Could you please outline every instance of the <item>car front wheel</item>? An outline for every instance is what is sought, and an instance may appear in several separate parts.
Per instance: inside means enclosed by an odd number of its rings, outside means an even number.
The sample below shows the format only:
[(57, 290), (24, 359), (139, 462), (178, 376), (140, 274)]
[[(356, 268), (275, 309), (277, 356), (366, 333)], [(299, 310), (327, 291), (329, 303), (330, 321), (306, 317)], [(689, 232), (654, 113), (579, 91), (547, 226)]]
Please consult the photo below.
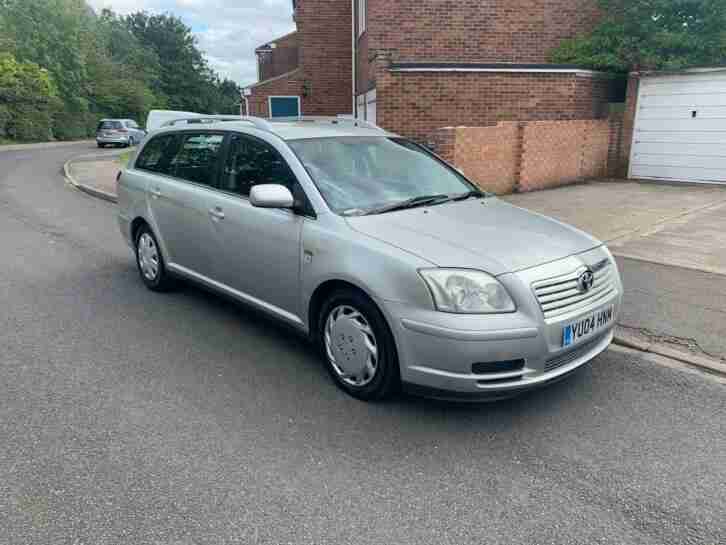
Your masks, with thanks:
[(367, 296), (354, 290), (343, 289), (335, 292), (324, 303), (320, 313), (318, 327), (319, 344), (328, 370), (336, 384), (351, 396), (367, 401), (379, 400), (390, 396), (397, 390), (400, 382), (400, 375), (394, 341), (384, 317), (376, 306)]

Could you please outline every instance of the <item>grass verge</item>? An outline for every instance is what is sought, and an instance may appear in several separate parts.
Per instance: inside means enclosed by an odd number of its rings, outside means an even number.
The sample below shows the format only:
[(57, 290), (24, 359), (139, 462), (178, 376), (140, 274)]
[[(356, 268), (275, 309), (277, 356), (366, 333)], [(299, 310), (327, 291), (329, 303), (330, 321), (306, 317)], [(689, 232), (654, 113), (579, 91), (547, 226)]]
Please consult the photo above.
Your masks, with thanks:
[(120, 168), (125, 168), (127, 165), (130, 159), (132, 152), (132, 150), (127, 150), (122, 153), (116, 158), (117, 163), (122, 167)]

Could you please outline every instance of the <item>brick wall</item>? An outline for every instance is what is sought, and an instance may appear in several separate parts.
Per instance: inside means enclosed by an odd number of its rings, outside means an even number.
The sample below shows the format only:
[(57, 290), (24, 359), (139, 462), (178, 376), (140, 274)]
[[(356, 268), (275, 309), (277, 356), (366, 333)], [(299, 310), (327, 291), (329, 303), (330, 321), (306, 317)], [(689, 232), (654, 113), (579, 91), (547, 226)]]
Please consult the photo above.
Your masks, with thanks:
[(541, 63), (548, 62), (548, 52), (563, 40), (591, 30), (600, 18), (597, 0), (474, 0), (453, 2), (449, 0), (368, 0), (368, 22), (369, 44), (372, 51), (381, 52), (393, 60), (406, 61)]
[(529, 191), (554, 187), (584, 179), (605, 176), (608, 171), (607, 165), (610, 129), (608, 120), (584, 120), (582, 121), (556, 121), (527, 123), (524, 129), (523, 142), (522, 169), (518, 191)]
[(604, 177), (609, 174), (609, 161), (613, 135), (619, 136), (619, 131), (613, 131), (611, 120), (592, 120), (511, 122), (503, 122), (491, 127), (458, 127), (439, 129), (432, 134), (430, 140), (439, 155), (459, 168), (482, 188), (500, 194), (529, 191), (554, 187), (590, 178)]
[(637, 105), (640, 82), (638, 75), (631, 75), (628, 81), (626, 100), (622, 123), (622, 143), (620, 155), (620, 165), (618, 174), (622, 176), (627, 176), (634, 133), (635, 120), (637, 109)]
[(515, 191), (519, 176), (521, 152), (520, 124), (516, 122), (503, 122), (494, 127), (458, 127), (446, 128), (435, 131), (431, 139), (438, 155), (455, 165), (480, 186), (498, 194), (507, 194)]
[(623, 161), (623, 144), (624, 146), (623, 130), (624, 112), (620, 111), (618, 112), (611, 112), (609, 119), (610, 121), (610, 132), (608, 158), (609, 175), (623, 178), (627, 176), (627, 161)]
[[(251, 89), (253, 94), (246, 97), (249, 105), (249, 111), (247, 115), (262, 117), (269, 117), (269, 109), (268, 96), (298, 96), (302, 95), (302, 75), (299, 69), (292, 72), (267, 81), (257, 85)], [(306, 110), (306, 97), (301, 97), (301, 108), (304, 113)]]
[(501, 121), (515, 121), (598, 118), (607, 115), (605, 110), (608, 80), (603, 78), (578, 76), (574, 74), (453, 72), (391, 72), (380, 60), (376, 66), (378, 101), (378, 124), (391, 131), (425, 142), (427, 137), (439, 127), (456, 125), (477, 126), (493, 125)]
[(276, 47), (267, 52), (258, 55), (258, 62), (260, 70), (260, 81), (264, 81), (289, 72), (298, 67), (298, 57), (299, 56), (297, 31), (277, 39), (270, 43), (274, 43)]
[(296, 10), (296, 18), (300, 51), (300, 67), (303, 72), (307, 96), (303, 100), (303, 115), (326, 115), (351, 114), (353, 110), (352, 85), (351, 2), (347, 0), (298, 0)]

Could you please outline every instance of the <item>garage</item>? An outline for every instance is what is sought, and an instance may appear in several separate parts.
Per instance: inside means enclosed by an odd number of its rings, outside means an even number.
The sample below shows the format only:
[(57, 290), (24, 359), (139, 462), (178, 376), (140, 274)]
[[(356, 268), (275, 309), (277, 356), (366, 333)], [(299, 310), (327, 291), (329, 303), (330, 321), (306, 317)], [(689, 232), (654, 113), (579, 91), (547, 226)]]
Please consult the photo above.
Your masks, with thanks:
[(637, 178), (691, 182), (726, 183), (726, 68), (713, 68), (688, 71), (676, 74), (642, 76), (640, 83), (630, 165), (630, 178)]

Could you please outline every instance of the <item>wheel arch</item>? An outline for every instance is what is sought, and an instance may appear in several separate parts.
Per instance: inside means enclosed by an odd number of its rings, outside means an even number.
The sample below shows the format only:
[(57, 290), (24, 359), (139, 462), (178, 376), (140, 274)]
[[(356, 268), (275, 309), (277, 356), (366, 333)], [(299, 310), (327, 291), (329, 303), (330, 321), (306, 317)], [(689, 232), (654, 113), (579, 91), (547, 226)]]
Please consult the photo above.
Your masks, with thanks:
[(142, 216), (138, 216), (131, 222), (130, 226), (130, 230), (131, 240), (135, 247), (136, 244), (136, 240), (138, 232), (141, 227), (145, 225), (151, 229), (150, 224)]
[(340, 279), (328, 279), (319, 284), (313, 292), (308, 305), (308, 315), (307, 315), (309, 334), (312, 340), (316, 340), (318, 316), (325, 301), (330, 294), (339, 289), (347, 289), (355, 291), (363, 295), (373, 303), (379, 309), (385, 320), (385, 315), (373, 298), (366, 290), (355, 284), (349, 281)]

